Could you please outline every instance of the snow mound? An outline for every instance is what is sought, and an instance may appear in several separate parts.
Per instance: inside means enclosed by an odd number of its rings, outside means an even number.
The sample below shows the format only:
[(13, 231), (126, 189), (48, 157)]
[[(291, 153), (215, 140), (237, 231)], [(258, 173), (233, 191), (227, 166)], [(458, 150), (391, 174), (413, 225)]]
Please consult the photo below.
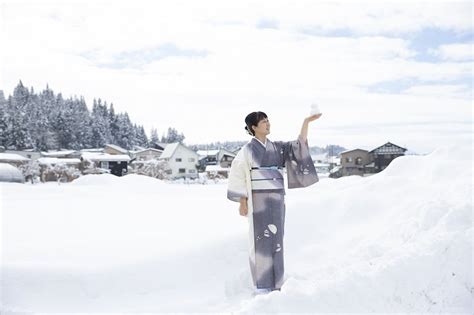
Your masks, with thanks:
[(92, 185), (96, 186), (119, 185), (148, 185), (165, 184), (164, 182), (158, 179), (143, 175), (131, 174), (120, 177), (110, 174), (91, 174), (82, 176), (75, 180), (70, 184), (75, 185)]
[(442, 147), (425, 156), (404, 156), (396, 158), (384, 171), (369, 177), (351, 176), (335, 180), (323, 181), (306, 189), (288, 191), (286, 238), (285, 248), (287, 279), (281, 292), (245, 302), (239, 311), (245, 313), (290, 312), (401, 312), (472, 313), (473, 284), (472, 263), (472, 180), (471, 147)]
[(88, 174), (90, 175), (85, 175), (78, 178), (71, 182), (71, 185), (110, 185), (119, 184), (120, 182), (120, 178), (114, 175), (110, 174)]

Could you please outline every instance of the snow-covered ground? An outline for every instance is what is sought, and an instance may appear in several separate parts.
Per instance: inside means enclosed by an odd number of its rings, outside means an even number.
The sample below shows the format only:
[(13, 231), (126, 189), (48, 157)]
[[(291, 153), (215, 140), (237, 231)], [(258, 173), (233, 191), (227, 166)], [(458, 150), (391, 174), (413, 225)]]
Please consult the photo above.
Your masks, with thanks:
[(226, 200), (226, 185), (170, 185), (155, 179), (134, 175), (118, 178), (111, 175), (87, 175), (70, 184), (0, 184), (2, 222), (1, 313), (18, 312), (50, 313), (55, 312), (112, 313), (171, 312), (270, 313), (275, 312), (297, 313), (336, 312), (367, 313), (372, 312), (473, 313), (472, 234), (472, 158), (470, 148), (444, 147), (426, 156), (406, 156), (395, 159), (384, 172), (368, 177), (353, 176), (336, 179), (322, 178), (319, 183), (304, 189), (288, 190), (286, 202), (285, 252), (286, 280), (280, 292), (253, 296), (247, 257), (247, 220), (238, 215), (237, 204)]

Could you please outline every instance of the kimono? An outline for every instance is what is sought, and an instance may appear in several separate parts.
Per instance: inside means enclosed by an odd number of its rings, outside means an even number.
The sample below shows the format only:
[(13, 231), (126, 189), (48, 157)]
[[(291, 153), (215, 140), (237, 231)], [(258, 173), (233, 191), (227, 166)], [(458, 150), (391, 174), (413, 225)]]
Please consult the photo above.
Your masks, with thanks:
[(239, 202), (241, 197), (247, 198), (248, 210), (247, 218), (249, 225), (249, 262), (253, 283), (256, 288), (264, 288), (274, 290), (279, 290), (283, 284), (284, 266), (284, 249), (283, 245), (285, 214), (285, 192), (283, 167), (286, 167), (288, 188), (295, 188), (306, 187), (319, 181), (313, 162), (309, 153), (308, 143), (300, 138), (296, 140), (287, 142), (277, 141), (273, 142), (268, 139), (265, 144), (254, 137), (240, 150), (232, 162), (228, 181), (227, 198), (232, 201)]

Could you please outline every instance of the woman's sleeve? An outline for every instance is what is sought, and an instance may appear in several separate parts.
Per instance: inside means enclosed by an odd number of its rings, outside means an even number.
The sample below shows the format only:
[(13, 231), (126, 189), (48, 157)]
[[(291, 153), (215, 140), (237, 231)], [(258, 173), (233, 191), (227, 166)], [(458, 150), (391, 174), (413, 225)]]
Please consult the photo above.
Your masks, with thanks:
[(246, 174), (248, 166), (245, 156), (244, 148), (242, 148), (235, 157), (232, 162), (228, 180), (227, 198), (232, 201), (239, 202), (241, 197), (248, 197), (247, 192), (247, 184), (246, 182), (247, 178)]
[(300, 137), (296, 140), (285, 143), (283, 154), (284, 162), (287, 172), (288, 188), (300, 188), (309, 186), (319, 181), (317, 173), (315, 169), (313, 161), (310, 155), (308, 143)]

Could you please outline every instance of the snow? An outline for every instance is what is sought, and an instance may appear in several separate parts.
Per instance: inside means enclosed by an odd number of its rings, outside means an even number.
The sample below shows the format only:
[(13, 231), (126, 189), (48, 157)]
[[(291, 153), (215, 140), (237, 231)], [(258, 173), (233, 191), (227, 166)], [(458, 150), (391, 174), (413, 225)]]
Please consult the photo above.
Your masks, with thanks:
[(99, 153), (83, 152), (82, 155), (83, 158), (88, 160), (95, 161), (130, 161), (130, 157), (127, 155), (115, 154)]
[(77, 158), (58, 158), (50, 157), (46, 157), (44, 158), (40, 158), (37, 160), (39, 164), (43, 165), (47, 165), (66, 164), (80, 164), (81, 162), (81, 160)]
[(216, 149), (215, 149), (213, 150), (198, 150), (197, 153), (199, 156), (212, 156), (216, 155), (221, 151)]
[(313, 103), (312, 102), (311, 107), (310, 115), (314, 115), (322, 113), (321, 112), (319, 108), (319, 105), (315, 103)]
[(2, 312), (122, 312), (192, 312), (249, 314), (272, 313), (395, 313), (473, 313), (472, 234), (472, 168), (470, 148), (451, 147), (439, 148), (427, 156), (406, 156), (397, 158), (382, 172), (369, 177), (351, 176), (338, 179), (324, 178), (309, 188), (288, 190), (286, 195), (285, 254), (285, 282), (281, 290), (255, 296), (252, 289), (248, 261), (247, 220), (238, 215), (238, 204), (226, 200), (226, 185), (171, 185), (156, 179), (135, 175), (120, 178), (109, 174), (84, 176), (69, 184), (0, 184), (2, 220)]
[(0, 182), (10, 182), (23, 183), (24, 181), (24, 177), (20, 170), (12, 165), (4, 163), (0, 163)]
[(18, 154), (10, 153), (0, 153), (0, 161), (19, 161), (21, 162), (28, 161), (31, 159), (22, 156)]
[(75, 153), (78, 151), (70, 150), (64, 150), (62, 151), (55, 151), (41, 152), (41, 154), (45, 157), (49, 157), (53, 158), (56, 157), (60, 157), (70, 155)]

